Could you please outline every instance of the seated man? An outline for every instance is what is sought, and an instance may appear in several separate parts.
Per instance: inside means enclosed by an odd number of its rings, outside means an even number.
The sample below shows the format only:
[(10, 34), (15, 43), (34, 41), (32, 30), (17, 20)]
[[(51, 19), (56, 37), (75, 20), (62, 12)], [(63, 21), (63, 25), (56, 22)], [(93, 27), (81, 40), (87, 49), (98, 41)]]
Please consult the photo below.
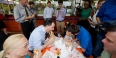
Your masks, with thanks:
[(90, 33), (83, 27), (82, 26), (78, 26), (79, 30), (78, 35), (77, 33), (77, 38), (80, 43), (80, 45), (81, 45), (84, 56), (88, 57), (92, 55), (93, 47), (92, 48), (92, 43), (91, 39), (92, 41)]
[(104, 39), (102, 41), (104, 45), (104, 50), (101, 55), (101, 58), (116, 58), (116, 25), (112, 26), (111, 25), (108, 29), (107, 27), (107, 32)]
[(50, 39), (48, 42), (44, 43), (44, 42), (46, 38), (46, 33), (48, 33), (52, 31), (53, 29), (54, 31), (55, 24), (53, 20), (51, 19), (46, 19), (44, 22), (44, 24), (39, 26), (33, 30), (33, 31), (30, 36), (29, 40), (29, 44), (30, 46), (29, 50), (32, 52), (35, 48), (38, 49), (42, 50), (52, 43), (53, 43), (54, 39), (54, 35), (49, 37), (53, 37), (51, 38)]
[(82, 48), (82, 53), (83, 51), (84, 56), (88, 57), (92, 55), (92, 51), (93, 49), (91, 39), (91, 35), (89, 33), (84, 27), (75, 25), (70, 25), (67, 30), (66, 35), (69, 36), (74, 37), (76, 35), (77, 38)]

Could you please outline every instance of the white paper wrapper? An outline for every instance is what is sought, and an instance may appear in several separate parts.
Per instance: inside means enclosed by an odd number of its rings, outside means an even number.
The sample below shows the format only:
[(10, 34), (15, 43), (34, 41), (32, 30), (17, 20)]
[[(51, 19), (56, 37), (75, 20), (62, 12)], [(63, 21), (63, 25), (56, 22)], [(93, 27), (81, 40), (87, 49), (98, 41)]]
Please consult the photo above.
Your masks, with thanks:
[(63, 46), (61, 50), (61, 53), (60, 58), (64, 58), (68, 56), (70, 53), (71, 55), (71, 51), (70, 47)]
[(64, 42), (63, 44), (63, 39), (58, 39), (57, 37), (57, 39), (54, 43), (54, 47), (51, 48), (50, 51), (46, 51), (44, 55), (43, 54), (42, 58), (57, 58), (57, 54), (55, 52), (56, 47), (58, 49), (60, 49), (60, 56), (59, 54), (60, 58), (86, 58), (82, 55), (84, 54), (81, 54), (77, 49), (76, 51), (77, 46), (78, 48), (82, 48), (77, 44), (75, 43), (72, 45), (67, 47), (65, 44)]
[(41, 57), (44, 58), (57, 58), (57, 54), (55, 54), (47, 50), (46, 53)]
[(82, 54), (77, 50), (74, 48), (72, 51), (72, 58), (86, 58), (82, 55), (84, 54)]
[(63, 39), (59, 39), (61, 40), (58, 40), (54, 42), (54, 46), (59, 49), (61, 49), (64, 45), (62, 42)]

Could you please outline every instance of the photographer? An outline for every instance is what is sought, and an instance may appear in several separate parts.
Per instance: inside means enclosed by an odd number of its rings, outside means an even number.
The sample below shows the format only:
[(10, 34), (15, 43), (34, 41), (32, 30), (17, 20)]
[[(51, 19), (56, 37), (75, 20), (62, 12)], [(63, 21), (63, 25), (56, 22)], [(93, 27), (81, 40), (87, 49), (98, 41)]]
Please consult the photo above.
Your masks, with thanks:
[(58, 1), (58, 5), (59, 5), (56, 11), (56, 25), (58, 32), (64, 33), (64, 29), (65, 25), (64, 19), (66, 14), (66, 10), (67, 9), (63, 8), (63, 1)]
[(88, 18), (89, 23), (91, 26), (89, 30), (90, 33), (92, 37), (92, 44), (94, 48), (95, 45), (97, 32), (96, 31), (96, 25), (98, 24), (96, 18), (97, 13), (98, 13), (100, 8), (105, 1), (104, 0), (100, 0), (99, 2), (98, 0), (97, 9), (98, 10), (93, 10), (94, 14), (93, 16), (89, 16), (89, 20)]
[[(109, 1), (111, 0), (106, 0), (106, 1), (102, 6), (99, 11), (96, 17), (97, 17), (97, 21), (98, 23), (109, 22), (110, 26), (112, 24), (110, 23), (116, 22), (116, 9), (115, 11), (116, 7), (116, 3), (115, 5), (116, 1), (115, 0)], [(105, 36), (105, 32), (102, 32), (97, 34), (97, 39), (94, 52), (95, 57), (98, 58), (100, 56), (103, 49), (103, 43), (101, 42), (102, 40)], [(103, 24), (102, 26), (103, 28), (105, 24)], [(107, 7), (106, 8), (106, 6), (107, 6)]]

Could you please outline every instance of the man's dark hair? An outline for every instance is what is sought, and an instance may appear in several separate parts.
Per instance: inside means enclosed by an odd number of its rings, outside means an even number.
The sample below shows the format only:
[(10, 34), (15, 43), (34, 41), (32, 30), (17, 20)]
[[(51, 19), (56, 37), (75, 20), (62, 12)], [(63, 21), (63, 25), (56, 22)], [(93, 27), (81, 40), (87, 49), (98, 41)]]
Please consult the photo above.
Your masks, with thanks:
[(45, 21), (44, 19), (44, 24), (42, 25), (47, 26), (48, 25), (49, 26), (53, 23), (55, 22), (51, 19), (46, 19)]
[(73, 24), (69, 26), (67, 30), (68, 31), (72, 33), (73, 34), (75, 34), (79, 32), (79, 29), (77, 25)]
[(98, 5), (101, 1), (102, 2), (106, 0), (99, 0), (98, 3)]
[(32, 4), (34, 5), (34, 2), (33, 1), (29, 1), (29, 5), (33, 5)]
[(63, 5), (63, 1), (61, 0), (59, 0), (58, 3), (62, 3)]
[(48, 1), (47, 4), (52, 2)]
[(116, 25), (114, 25), (107, 27), (106, 30), (108, 32), (116, 32)]

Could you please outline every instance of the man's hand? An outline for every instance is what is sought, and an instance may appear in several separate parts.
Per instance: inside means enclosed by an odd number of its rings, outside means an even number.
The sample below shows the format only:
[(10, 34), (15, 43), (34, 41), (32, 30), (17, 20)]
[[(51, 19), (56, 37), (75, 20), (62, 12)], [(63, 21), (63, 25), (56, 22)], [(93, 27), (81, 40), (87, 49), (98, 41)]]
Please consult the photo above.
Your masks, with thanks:
[(53, 32), (51, 32), (53, 31), (49, 32), (50, 37), (48, 41), (47, 40), (47, 44), (46, 42), (42, 47), (42, 49), (43, 49), (50, 45), (55, 41), (55, 37)]
[(32, 16), (33, 19), (35, 16), (35, 14), (30, 15)]
[(89, 18), (88, 20), (90, 24), (95, 26), (96, 25), (92, 20), (91, 22)]
[(62, 12), (62, 10), (58, 10), (61, 12)]
[(49, 32), (50, 38), (54, 37), (54, 33), (51, 31)]
[(33, 58), (41, 58), (42, 55), (40, 50), (36, 49), (34, 49), (33, 53), (34, 51), (34, 54)]
[(96, 17), (96, 19), (98, 23), (98, 24), (102, 22), (101, 21), (100, 17)]
[(28, 20), (32, 19), (32, 16), (28, 16)]
[(62, 15), (63, 18), (65, 18), (65, 15), (63, 14), (63, 10), (59, 10), (61, 15)]
[(49, 44), (52, 44), (55, 40), (55, 36), (53, 32), (54, 31), (50, 31), (49, 33), (50, 37), (49, 36), (50, 39), (48, 40), (52, 42)]
[(83, 48), (82, 47), (82, 52), (85, 52), (87, 50)]

